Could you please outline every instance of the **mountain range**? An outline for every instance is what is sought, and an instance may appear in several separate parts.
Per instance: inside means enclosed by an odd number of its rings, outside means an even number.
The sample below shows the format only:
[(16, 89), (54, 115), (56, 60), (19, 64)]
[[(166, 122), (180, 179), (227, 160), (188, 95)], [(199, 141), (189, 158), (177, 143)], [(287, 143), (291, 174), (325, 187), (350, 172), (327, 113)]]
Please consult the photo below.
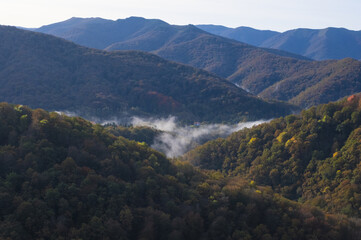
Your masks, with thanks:
[[(257, 47), (208, 33), (192, 25), (184, 26), (170, 25), (161, 20), (133, 17), (115, 21), (96, 18), (83, 19), (79, 18), (73, 18), (66, 21), (42, 27), (35, 31), (51, 34), (70, 40), (88, 47), (104, 49), (109, 51), (134, 49), (152, 52), (166, 59), (186, 64), (212, 72), (231, 81), (246, 90), (252, 93), (268, 99), (283, 100), (304, 107), (335, 101), (345, 96), (361, 91), (360, 84), (360, 71), (361, 65), (360, 61), (351, 59), (320, 61), (313, 61), (305, 57), (278, 50)], [(265, 32), (264, 35), (271, 35), (276, 33)], [(343, 85), (342, 91), (334, 91)]]
[[(338, 60), (316, 61), (284, 51), (257, 47), (208, 33), (193, 26), (173, 26), (162, 21), (133, 18), (117, 21), (73, 18), (67, 21), (41, 28), (45, 31), (66, 35), (68, 40), (42, 33), (0, 25), (0, 102), (0, 111), (0, 239), (157, 239), (194, 240), (239, 239), (272, 240), (284, 239), (355, 240), (361, 238), (361, 93), (343, 97), (354, 92), (361, 92), (361, 62), (351, 58)], [(161, 131), (150, 127), (101, 125), (84, 119), (46, 110), (74, 111), (79, 115), (105, 120), (110, 118), (151, 117), (167, 117), (172, 114), (184, 123), (194, 123), (188, 130), (208, 131), (197, 121), (218, 122), (237, 122), (244, 120), (280, 117), (254, 127), (241, 130), (224, 139), (219, 138), (197, 147), (179, 158), (167, 159), (165, 155), (148, 146)], [(288, 101), (309, 108), (296, 115), (284, 116), (298, 109), (294, 105), (264, 98)], [(344, 99), (314, 107), (318, 102), (328, 102), (340, 98)], [(168, 139), (167, 143), (179, 146), (177, 142)], [(254, 38), (263, 37), (254, 32)]]
[(301, 28), (287, 31), (282, 33), (273, 31), (259, 30), (247, 27), (229, 28), (217, 25), (196, 25), (201, 29), (211, 33), (260, 47), (276, 49), (285, 51), (301, 55), (316, 60), (337, 59), (350, 58), (361, 59), (361, 31), (355, 31), (342, 28), (335, 28), (331, 27), (323, 29), (309, 29)]
[(153, 54), (135, 51), (110, 52), (82, 47), (68, 41), (48, 35), (19, 29), (12, 27), (0, 26), (0, 85), (0, 100), (15, 103), (52, 110), (73, 111), (83, 116), (103, 118), (131, 116), (135, 115), (144, 116), (165, 116), (174, 115), (185, 121), (238, 121), (242, 119), (249, 119), (268, 118), (287, 114), (294, 108), (289, 105), (277, 102), (266, 102), (237, 87), (228, 81), (208, 72), (173, 62), (167, 61)]

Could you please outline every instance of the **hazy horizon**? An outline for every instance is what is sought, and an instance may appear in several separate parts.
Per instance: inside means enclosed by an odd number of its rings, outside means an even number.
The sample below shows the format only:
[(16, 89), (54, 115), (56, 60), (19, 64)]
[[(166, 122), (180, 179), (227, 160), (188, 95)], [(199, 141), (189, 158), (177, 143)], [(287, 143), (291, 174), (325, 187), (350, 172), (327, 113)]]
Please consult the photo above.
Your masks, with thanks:
[(163, 0), (156, 0), (151, 2), (144, 0), (125, 0), (120, 2), (113, 0), (96, 1), (74, 0), (53, 1), (37, 0), (31, 1), (19, 0), (15, 1), (5, 0), (0, 5), (0, 24), (30, 28), (34, 28), (66, 20), (72, 17), (98, 17), (111, 20), (122, 19), (132, 16), (163, 20), (171, 24), (181, 25), (194, 24), (206, 24), (221, 25), (234, 28), (234, 27), (245, 26), (263, 30), (271, 30), (283, 32), (291, 29), (302, 28), (321, 29), (329, 27), (346, 28), (352, 30), (360, 30), (361, 16), (358, 11), (361, 7), (361, 2), (354, 0), (341, 1), (337, 0), (324, 1), (298, 0), (294, 1), (280, 0), (261, 0), (256, 2), (251, 0), (238, 1), (234, 0), (219, 1), (211, 0), (200, 0), (196, 2), (188, 0), (171, 2)]
[[(159, 18), (146, 18), (142, 16), (130, 16), (122, 18), (114, 19), (99, 17), (95, 16), (85, 17), (74, 16), (69, 18), (61, 20), (57, 22), (53, 22), (35, 27), (29, 27), (17, 25), (8, 25), (27, 29), (34, 29), (39, 28), (43, 26), (47, 26), (53, 24), (66, 21), (71, 19), (72, 18), (81, 18), (83, 19), (98, 18), (106, 20), (116, 21), (118, 20), (122, 20), (133, 17), (149, 19), (155, 19), (164, 21), (172, 25), (178, 25), (180, 26), (185, 25), (189, 25), (187, 24), (176, 24), (168, 22), (166, 20)], [(252, 28), (258, 30), (263, 30), (267, 31), (267, 30), (279, 32), (281, 33), (296, 29), (306, 29), (319, 30), (329, 28), (342, 28), (347, 29), (353, 31), (361, 31), (361, 28), (358, 30), (348, 28), (340, 26), (341, 27), (330, 26), (322, 28), (308, 28), (306, 27), (292, 28), (280, 31), (280, 30), (267, 29), (263, 28), (258, 28), (250, 26), (240, 25), (242, 26), (234, 26), (236, 27), (226, 25), (209, 23), (197, 24), (189, 23), (189, 24), (196, 25), (208, 25), (221, 26), (234, 29), (240, 27), (247, 27)]]

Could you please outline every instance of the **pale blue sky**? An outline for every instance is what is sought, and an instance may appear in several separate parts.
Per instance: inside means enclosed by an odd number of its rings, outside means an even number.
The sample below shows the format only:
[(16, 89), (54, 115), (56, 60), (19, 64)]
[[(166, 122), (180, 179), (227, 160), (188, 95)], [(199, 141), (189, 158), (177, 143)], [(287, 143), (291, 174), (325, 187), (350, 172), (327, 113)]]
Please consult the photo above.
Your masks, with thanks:
[(174, 1), (168, 0), (72, 0), (0, 0), (0, 24), (28, 27), (35, 27), (65, 20), (71, 17), (100, 17), (108, 19), (122, 19), (131, 16), (141, 16), (147, 18), (158, 18), (170, 23), (179, 25), (190, 24), (217, 24), (231, 27), (248, 26), (260, 29), (268, 29), (282, 31), (301, 27), (308, 28), (343, 27), (355, 30), (361, 30), (361, 0), (180, 0)]

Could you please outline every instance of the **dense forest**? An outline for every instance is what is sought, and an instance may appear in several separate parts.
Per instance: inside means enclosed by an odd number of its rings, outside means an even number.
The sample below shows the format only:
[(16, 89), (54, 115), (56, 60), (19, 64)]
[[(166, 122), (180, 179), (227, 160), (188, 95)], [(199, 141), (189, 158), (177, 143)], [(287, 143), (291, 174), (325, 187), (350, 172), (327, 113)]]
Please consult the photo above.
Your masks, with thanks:
[(305, 110), (299, 115), (291, 115), (248, 129), (235, 133), (225, 139), (218, 139), (207, 143), (188, 153), (184, 158), (194, 164), (206, 169), (214, 169), (221, 170), (224, 174), (232, 176), (241, 176), (253, 180), (258, 184), (271, 186), (273, 190), (288, 198), (320, 207), (328, 212), (339, 213), (357, 217), (361, 217), (361, 190), (360, 186), (361, 176), (361, 95), (353, 95), (338, 102), (334, 102)]
[(211, 121), (215, 122), (230, 121), (238, 122), (242, 119), (267, 119), (288, 114), (295, 108), (285, 103), (264, 101), (235, 86), (226, 80), (205, 71), (165, 60), (155, 55), (143, 52), (135, 51), (109, 52), (82, 47), (65, 40), (48, 35), (18, 29), (14, 27), (0, 26), (0, 86), (0, 101), (26, 105), (32, 107), (38, 107), (54, 111), (72, 111), (79, 115), (89, 118), (96, 117), (106, 119), (113, 117), (146, 116), (176, 116), (182, 121)]
[(339, 215), (326, 214), (317, 208), (290, 201), (276, 194), (268, 187), (257, 186), (255, 182), (239, 177), (225, 177), (221, 172), (197, 169), (186, 162), (170, 161), (161, 154), (149, 148), (146, 144), (115, 136), (103, 127), (77, 117), (69, 117), (55, 113), (49, 113), (40, 109), (32, 110), (25, 106), (0, 103), (0, 239), (249, 239), (359, 239), (361, 235), (359, 222)]
[(150, 146), (154, 143), (154, 139), (162, 133), (164, 132), (162, 131), (151, 127), (145, 126), (122, 126), (114, 124), (107, 124), (109, 125), (105, 125), (106, 130), (108, 131), (115, 136), (121, 136), (130, 140), (134, 140), (138, 142), (143, 142)]

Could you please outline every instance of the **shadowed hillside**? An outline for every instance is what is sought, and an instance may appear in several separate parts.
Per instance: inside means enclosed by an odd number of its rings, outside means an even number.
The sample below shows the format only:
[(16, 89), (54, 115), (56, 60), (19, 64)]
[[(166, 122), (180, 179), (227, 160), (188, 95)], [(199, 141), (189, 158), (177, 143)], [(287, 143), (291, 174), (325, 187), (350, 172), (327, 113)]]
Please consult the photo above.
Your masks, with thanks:
[(0, 57), (0, 100), (53, 110), (64, 110), (73, 111), (88, 117), (94, 116), (99, 118), (120, 117), (124, 115), (146, 115), (163, 116), (174, 115), (185, 121), (238, 121), (244, 119), (269, 118), (286, 114), (291, 110), (290, 106), (280, 103), (268, 103), (243, 91), (224, 79), (204, 71), (165, 60), (155, 55), (141, 52), (130, 51), (116, 52), (109, 52), (85, 48), (52, 36), (21, 30), (11, 27), (0, 27), (0, 49), (2, 53)]
[[(174, 26), (159, 20), (151, 20), (133, 17), (128, 19), (113, 21), (98, 19), (80, 19), (76, 18), (37, 29), (41, 31), (50, 33), (87, 46), (95, 47), (100, 46), (87, 39), (96, 39), (100, 41), (103, 35), (107, 40), (111, 34), (114, 42), (109, 45), (109, 41), (104, 42), (101, 48), (106, 48), (107, 50), (134, 49), (149, 51), (167, 59), (179, 62), (207, 70), (227, 79), (250, 92), (266, 98), (288, 101), (306, 107), (337, 100), (345, 96), (359, 92), (360, 66), (359, 61), (349, 59), (337, 61), (311, 61), (301, 56), (273, 49), (260, 48), (208, 33), (192, 25), (184, 26)], [(337, 35), (337, 29), (330, 29), (324, 32), (323, 36)], [(302, 44), (297, 41), (291, 41), (290, 45), (299, 48), (308, 44)], [(339, 41), (346, 42), (343, 46), (347, 47), (352, 44), (340, 37)], [(339, 86), (345, 86), (341, 92), (337, 92), (332, 89), (339, 89)], [(257, 30), (242, 29), (251, 32), (256, 35)], [(262, 38), (257, 35), (251, 38)], [(283, 41), (274, 40), (279, 44)], [(341, 46), (334, 49), (343, 49)]]

